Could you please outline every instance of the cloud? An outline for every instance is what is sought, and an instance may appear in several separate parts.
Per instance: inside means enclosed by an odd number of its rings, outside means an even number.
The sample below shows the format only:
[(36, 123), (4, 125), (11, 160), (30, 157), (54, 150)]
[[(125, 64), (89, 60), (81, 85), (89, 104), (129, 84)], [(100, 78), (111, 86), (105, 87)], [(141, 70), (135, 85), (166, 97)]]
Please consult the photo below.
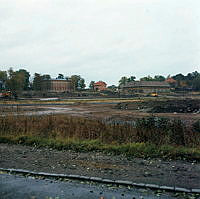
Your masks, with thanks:
[(6, 70), (10, 66), (14, 66), (14, 69), (24, 67), (32, 73), (37, 72), (44, 73), (48, 73), (55, 77), (58, 73), (64, 73), (65, 75), (78, 74), (82, 75), (88, 82), (91, 80), (105, 80), (110, 84), (117, 83), (121, 76), (126, 75), (133, 75), (139, 77), (151, 74), (173, 74), (181, 72), (185, 73), (200, 69), (199, 66), (200, 45), (198, 41), (200, 36), (200, 15), (198, 10), (200, 3), (198, 0), (189, 1), (187, 0), (133, 0), (58, 0), (0, 0), (0, 69)]

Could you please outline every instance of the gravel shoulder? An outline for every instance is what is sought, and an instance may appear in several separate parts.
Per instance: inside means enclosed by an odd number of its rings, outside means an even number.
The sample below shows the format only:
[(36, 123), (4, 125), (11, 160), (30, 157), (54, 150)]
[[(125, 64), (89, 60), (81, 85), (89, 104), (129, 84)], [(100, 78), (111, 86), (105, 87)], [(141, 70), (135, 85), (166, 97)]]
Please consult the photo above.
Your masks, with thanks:
[(131, 159), (121, 156), (106, 155), (102, 153), (94, 152), (81, 153), (70, 151), (59, 151), (47, 148), (39, 148), (20, 145), (0, 144), (0, 167), (7, 168), (24, 169), (41, 172), (74, 174), (106, 178), (117, 180), (130, 180), (139, 183), (147, 183), (170, 186), (174, 186), (188, 188), (200, 188), (200, 163), (175, 160), (168, 161), (159, 159), (151, 159), (131, 158)]

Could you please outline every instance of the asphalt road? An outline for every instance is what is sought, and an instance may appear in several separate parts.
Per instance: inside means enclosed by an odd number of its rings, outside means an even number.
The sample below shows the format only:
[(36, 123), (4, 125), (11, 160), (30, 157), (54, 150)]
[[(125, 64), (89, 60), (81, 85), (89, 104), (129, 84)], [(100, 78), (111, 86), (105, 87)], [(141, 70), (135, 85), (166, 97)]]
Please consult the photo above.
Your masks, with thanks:
[(58, 181), (51, 179), (38, 179), (31, 177), (27, 177), (14, 175), (4, 174), (0, 174), (0, 198), (3, 199), (64, 199), (116, 199), (172, 199), (176, 198), (173, 193), (155, 193), (155, 191), (143, 189), (137, 189), (133, 187), (117, 187), (113, 185), (104, 184), (88, 182), (72, 181), (73, 180), (63, 181)]

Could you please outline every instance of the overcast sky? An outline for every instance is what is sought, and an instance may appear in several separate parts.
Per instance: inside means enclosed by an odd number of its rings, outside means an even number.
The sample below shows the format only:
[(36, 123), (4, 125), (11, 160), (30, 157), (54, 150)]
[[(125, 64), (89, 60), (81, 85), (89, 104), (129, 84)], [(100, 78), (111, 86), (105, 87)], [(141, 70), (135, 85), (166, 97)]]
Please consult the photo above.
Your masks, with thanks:
[(66, 76), (70, 76), (74, 74), (78, 74), (85, 78), (88, 84), (92, 79), (96, 81), (101, 80), (106, 81), (109, 85), (113, 84), (117, 84), (120, 77), (133, 75), (138, 78), (148, 75), (154, 75), (159, 74), (164, 75), (181, 73), (185, 74), (196, 70), (200, 72), (200, 0), (0, 0), (0, 70), (7, 70), (11, 66), (16, 70), (24, 68), (33, 74), (35, 73), (48, 74), (55, 78), (58, 73), (62, 73)]

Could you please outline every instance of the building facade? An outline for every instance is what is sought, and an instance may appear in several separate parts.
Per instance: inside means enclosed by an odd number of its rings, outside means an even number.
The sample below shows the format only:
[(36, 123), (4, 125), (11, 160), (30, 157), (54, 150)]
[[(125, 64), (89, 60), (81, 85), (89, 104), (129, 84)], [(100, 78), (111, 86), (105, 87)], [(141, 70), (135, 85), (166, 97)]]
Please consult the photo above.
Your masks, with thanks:
[(41, 86), (41, 90), (47, 92), (71, 92), (72, 90), (71, 81), (64, 79), (50, 79), (48, 80), (43, 80)]
[(170, 91), (170, 87), (169, 83), (168, 83), (164, 81), (134, 81), (130, 82), (126, 83), (128, 84), (122, 85), (120, 90), (126, 92), (143, 93), (155, 93), (168, 92)]
[(99, 82), (94, 83), (94, 90), (97, 91), (101, 91), (106, 90), (107, 84), (106, 83), (102, 81), (97, 81)]

